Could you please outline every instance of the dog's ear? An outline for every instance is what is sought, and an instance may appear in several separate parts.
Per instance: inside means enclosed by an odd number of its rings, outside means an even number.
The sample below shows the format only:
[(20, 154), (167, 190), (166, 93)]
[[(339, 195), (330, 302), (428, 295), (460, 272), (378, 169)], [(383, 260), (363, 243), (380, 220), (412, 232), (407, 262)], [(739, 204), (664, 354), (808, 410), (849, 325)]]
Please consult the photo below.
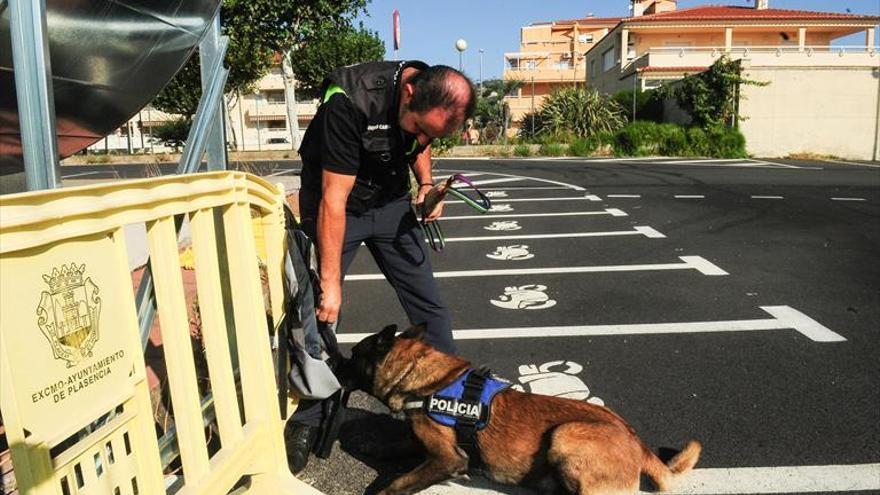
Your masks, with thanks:
[(400, 335), (401, 338), (416, 340), (420, 341), (424, 341), (426, 336), (426, 326), (422, 324), (412, 326)]
[(397, 325), (392, 324), (387, 326), (380, 331), (378, 335), (377, 347), (383, 347), (393, 343), (398, 329)]

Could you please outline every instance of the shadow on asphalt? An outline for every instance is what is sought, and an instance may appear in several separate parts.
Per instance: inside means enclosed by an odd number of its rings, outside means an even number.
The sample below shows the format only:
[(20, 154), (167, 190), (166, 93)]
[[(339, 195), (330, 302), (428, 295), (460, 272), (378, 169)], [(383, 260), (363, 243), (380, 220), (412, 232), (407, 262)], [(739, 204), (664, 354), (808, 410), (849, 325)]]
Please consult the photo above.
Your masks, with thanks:
[(388, 486), (394, 479), (418, 466), (424, 459), (420, 446), (413, 442), (409, 426), (405, 420), (392, 417), (387, 412), (375, 412), (363, 409), (350, 407), (346, 413), (346, 421), (340, 430), (339, 439), (341, 449), (355, 459), (377, 472), (375, 480), (365, 489), (365, 495), (373, 494)]

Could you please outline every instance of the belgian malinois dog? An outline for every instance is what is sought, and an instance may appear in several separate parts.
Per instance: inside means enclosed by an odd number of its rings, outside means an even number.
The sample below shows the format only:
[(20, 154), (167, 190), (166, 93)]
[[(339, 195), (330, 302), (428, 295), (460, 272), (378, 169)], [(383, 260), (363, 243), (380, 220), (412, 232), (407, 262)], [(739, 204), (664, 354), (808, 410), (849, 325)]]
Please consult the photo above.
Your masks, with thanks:
[[(491, 417), (486, 427), (477, 432), (481, 469), (487, 477), (499, 483), (529, 486), (543, 493), (563, 492), (582, 495), (632, 493), (638, 492), (642, 472), (662, 491), (667, 490), (676, 476), (688, 471), (697, 463), (702, 446), (693, 439), (666, 465), (642, 443), (632, 427), (619, 416), (607, 408), (580, 401), (520, 392), (509, 388), (497, 393), (491, 407)], [(341, 365), (339, 375), (349, 387), (365, 391), (382, 401), (394, 412), (404, 410), (405, 403), (415, 397), (426, 398), (450, 384), (471, 367), (469, 363), (461, 358), (438, 351), (424, 341), (424, 328), (416, 325), (397, 337), (394, 325), (364, 339), (353, 348), (352, 357)], [(406, 414), (414, 436), (426, 452), (426, 459), (420, 466), (396, 479), (380, 495), (412, 494), (438, 482), (465, 475), (469, 466), (468, 454), (457, 445), (454, 428), (439, 424), (430, 418), (424, 409), (407, 409)]]

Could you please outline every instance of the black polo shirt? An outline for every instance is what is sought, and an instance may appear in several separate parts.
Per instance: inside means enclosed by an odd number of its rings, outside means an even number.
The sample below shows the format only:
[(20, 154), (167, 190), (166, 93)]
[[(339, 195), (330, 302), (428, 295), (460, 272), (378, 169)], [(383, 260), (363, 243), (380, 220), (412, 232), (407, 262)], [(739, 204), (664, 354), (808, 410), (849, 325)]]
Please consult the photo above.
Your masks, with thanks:
[[(307, 129), (299, 151), (303, 164), (301, 175), (301, 188), (306, 194), (315, 208), (320, 199), (322, 170), (327, 170), (336, 173), (356, 176), (361, 180), (371, 181), (378, 184), (383, 190), (382, 203), (401, 197), (409, 190), (409, 174), (407, 170), (397, 170), (393, 175), (389, 173), (378, 173), (369, 167), (360, 167), (366, 161), (362, 138), (367, 126), (367, 117), (358, 111), (346, 95), (341, 93), (336, 93), (320, 106), (315, 116)], [(409, 150), (418, 145), (414, 136), (401, 132), (403, 137), (402, 141), (404, 149)], [(398, 101), (393, 101), (390, 111), (397, 115)]]

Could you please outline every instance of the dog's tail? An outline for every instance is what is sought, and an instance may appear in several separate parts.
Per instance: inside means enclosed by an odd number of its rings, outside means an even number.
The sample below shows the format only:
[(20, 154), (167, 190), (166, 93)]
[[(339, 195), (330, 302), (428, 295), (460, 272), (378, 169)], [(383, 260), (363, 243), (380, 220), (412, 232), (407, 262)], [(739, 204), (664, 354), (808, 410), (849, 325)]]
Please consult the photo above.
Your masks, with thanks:
[(668, 464), (664, 464), (651, 450), (643, 445), (643, 472), (650, 478), (659, 491), (666, 491), (677, 476), (690, 470), (697, 464), (702, 448), (701, 444), (695, 440), (691, 440), (686, 444), (684, 448), (669, 461)]

